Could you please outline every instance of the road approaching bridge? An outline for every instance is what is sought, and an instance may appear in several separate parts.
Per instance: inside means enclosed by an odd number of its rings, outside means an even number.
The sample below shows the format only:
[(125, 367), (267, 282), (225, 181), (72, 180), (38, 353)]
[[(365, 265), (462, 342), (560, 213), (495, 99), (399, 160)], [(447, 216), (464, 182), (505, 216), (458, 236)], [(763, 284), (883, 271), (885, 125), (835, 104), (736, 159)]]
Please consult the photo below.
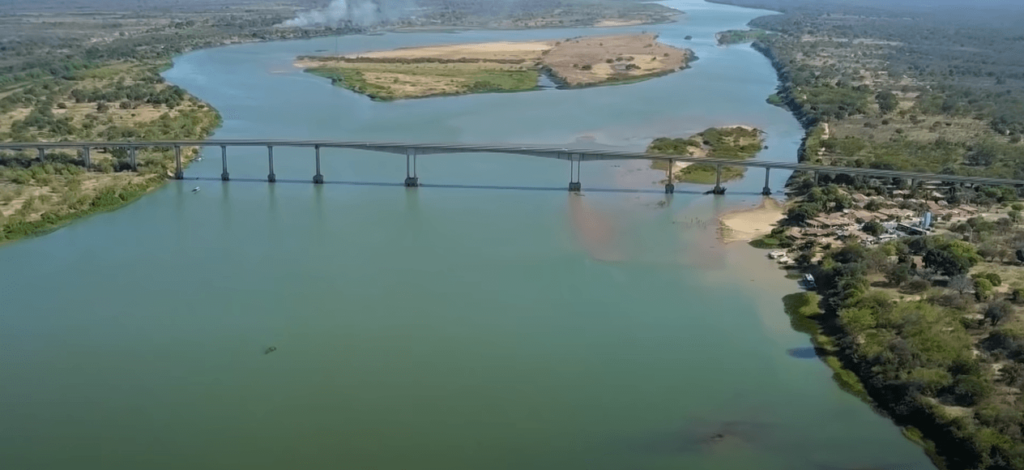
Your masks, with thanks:
[(674, 192), (671, 170), (675, 161), (715, 165), (718, 171), (713, 194), (724, 194), (725, 190), (721, 183), (721, 167), (726, 166), (765, 168), (765, 183), (763, 194), (772, 194), (767, 180), (772, 169), (812, 172), (816, 174), (841, 174), (879, 178), (896, 178), (918, 182), (923, 181), (1021, 187), (1024, 181), (1018, 180), (848, 167), (841, 167), (758, 160), (734, 160), (674, 155), (666, 155), (608, 150), (580, 149), (535, 145), (496, 144), (417, 143), (303, 140), (209, 140), (205, 141), (164, 141), (56, 142), (0, 143), (0, 150), (37, 150), (40, 160), (44, 159), (46, 150), (61, 149), (79, 149), (86, 168), (90, 166), (90, 148), (124, 148), (128, 150), (131, 167), (137, 170), (136, 153), (137, 148), (173, 148), (176, 162), (175, 179), (184, 179), (184, 172), (181, 156), (181, 147), (220, 147), (223, 167), (221, 178), (226, 182), (230, 179), (228, 168), (228, 147), (266, 147), (268, 152), (268, 182), (276, 181), (274, 170), (274, 147), (302, 147), (314, 149), (316, 158), (316, 172), (312, 179), (314, 184), (322, 184), (324, 180), (321, 170), (320, 148), (342, 148), (405, 155), (407, 165), (406, 186), (415, 187), (419, 185), (416, 169), (417, 155), (465, 153), (493, 153), (523, 155), (566, 160), (570, 161), (570, 176), (569, 191), (580, 192), (579, 169), (583, 161), (608, 160), (635, 160), (664, 161), (668, 163), (668, 181), (665, 187), (666, 194)]

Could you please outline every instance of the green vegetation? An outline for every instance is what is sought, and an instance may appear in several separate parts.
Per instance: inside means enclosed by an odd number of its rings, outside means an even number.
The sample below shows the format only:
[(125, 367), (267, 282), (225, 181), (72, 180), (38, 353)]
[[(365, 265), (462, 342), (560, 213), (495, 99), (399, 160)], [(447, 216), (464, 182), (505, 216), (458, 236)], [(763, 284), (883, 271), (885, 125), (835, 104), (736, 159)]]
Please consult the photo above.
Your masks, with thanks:
[(850, 393), (868, 401), (867, 393), (863, 385), (854, 373), (846, 369), (835, 355), (837, 351), (836, 345), (831, 338), (824, 334), (820, 324), (823, 317), (823, 313), (819, 306), (821, 299), (818, 294), (811, 292), (803, 292), (786, 295), (783, 299), (785, 310), (790, 319), (793, 329), (811, 336), (812, 343), (823, 360), (833, 371), (833, 378), (840, 387)]
[[(422, 60), (414, 62), (375, 63), (357, 62), (324, 66), (307, 69), (309, 73), (330, 79), (334, 85), (368, 96), (372, 99), (384, 101), (414, 97), (422, 97), (474, 93), (526, 91), (536, 89), (539, 71), (535, 69), (524, 69), (518, 66), (496, 67), (491, 64), (478, 65), (474, 63), (445, 65)], [(423, 65), (409, 66), (414, 63)]]
[[(763, 147), (763, 134), (760, 130), (741, 127), (729, 127), (725, 128), (710, 128), (689, 138), (684, 139), (662, 138), (655, 139), (648, 147), (647, 153), (669, 155), (702, 156), (735, 160), (744, 160), (754, 157)], [(715, 184), (717, 176), (717, 167), (711, 164), (701, 163), (692, 163), (678, 171), (674, 176), (680, 181), (698, 184)], [(722, 182), (742, 178), (746, 169), (742, 167), (722, 166)], [(667, 162), (653, 162), (654, 169), (666, 169)]]
[[(156, 54), (140, 36), (134, 42), (114, 40), (82, 50), (80, 45), (70, 44), (66, 48), (83, 52), (79, 58), (51, 57), (49, 48), (27, 55), (16, 54), (0, 68), (0, 141), (121, 140), (165, 140), (204, 139), (220, 125), (220, 117), (215, 111), (180, 88), (165, 83), (159, 73), (167, 67), (169, 57)], [(138, 172), (133, 172), (127, 149), (99, 148), (91, 150), (91, 165), (87, 168), (79, 151), (51, 151), (41, 160), (36, 152), (0, 152), (0, 243), (52, 230), (78, 218), (100, 211), (110, 210), (134, 200), (162, 182), (173, 164), (172, 149), (140, 149), (137, 155)], [(164, 42), (168, 52), (175, 51), (191, 39), (177, 36), (177, 42)], [(191, 149), (184, 156), (189, 160), (193, 155)], [(18, 52), (18, 46), (2, 46)]]
[[(20, 215), (8, 218), (4, 224), (0, 225), (0, 243), (51, 232), (72, 221), (93, 214), (113, 210), (132, 202), (163, 182), (160, 178), (149, 178), (137, 183), (130, 183), (105, 187), (92, 196), (83, 195), (71, 200), (69, 204), (52, 211), (43, 212), (39, 217), (33, 220), (28, 220)], [(31, 202), (22, 207), (31, 207)], [(0, 222), (5, 222), (1, 216)]]
[[(798, 264), (814, 274), (824, 299), (818, 323), (838, 347), (826, 362), (844, 365), (863, 380), (863, 386), (877, 405), (904, 427), (904, 435), (925, 447), (942, 469), (1024, 469), (1024, 399), (1024, 323), (1017, 312), (1024, 300), (1024, 282), (1018, 263), (1024, 262), (1024, 233), (1018, 227), (1022, 217), (1015, 188), (977, 187), (925, 187), (889, 179), (868, 180), (848, 175), (794, 175), (789, 188), (797, 194), (782, 227), (752, 244), (771, 248), (799, 245)], [(825, 165), (924, 171), (963, 175), (1024, 179), (1024, 79), (1019, 70), (1022, 53), (1018, 24), (998, 20), (1010, 8), (968, 9), (929, 5), (926, 12), (905, 2), (869, 2), (863, 5), (809, 0), (713, 0), (786, 12), (753, 20), (750, 26), (774, 32), (758, 38), (752, 46), (772, 60), (782, 83), (771, 103), (787, 106), (808, 130), (799, 159)], [(991, 213), (993, 207), (1013, 208), (1002, 218), (972, 217), (942, 225), (943, 236), (909, 237), (868, 249), (848, 239), (816, 247), (809, 234), (803, 243), (792, 235), (794, 227), (818, 226), (818, 215), (859, 209), (853, 198), (856, 193), (883, 198), (858, 205), (868, 211), (897, 207), (919, 213), (931, 208), (924, 203), (971, 204)], [(858, 220), (865, 232), (881, 233), (881, 226)], [(889, 197), (895, 188), (906, 191), (902, 198)], [(817, 252), (824, 256), (816, 265), (809, 262)]]
[[(912, 422), (938, 444), (936, 448), (953, 468), (991, 468), (996, 462), (1024, 462), (1024, 443), (1016, 442), (1009, 433), (1024, 423), (1018, 404), (1005, 401), (1007, 375), (991, 373), (993, 363), (1015, 370), (1021, 366), (1005, 362), (1004, 355), (1015, 358), (1018, 338), (1024, 339), (1016, 330), (994, 327), (1015, 313), (1014, 307), (1002, 301), (981, 307), (990, 323), (968, 320), (967, 314), (975, 310), (972, 298), (957, 290), (955, 281), (931, 269), (912, 266), (914, 257), (926, 257), (932, 252), (973, 259), (972, 247), (944, 237), (918, 237), (894, 242), (871, 249), (854, 244), (830, 251), (814, 270), (826, 297), (826, 311), (820, 323), (829, 331), (835, 331), (836, 343), (842, 345), (841, 354), (852, 368), (868, 379), (868, 392), (899, 420)], [(921, 300), (897, 300), (888, 292), (869, 289), (869, 278), (905, 265), (914, 276), (935, 286), (946, 285), (946, 289), (931, 287), (935, 291)], [(971, 353), (975, 341), (972, 337), (985, 338), (981, 355)], [(986, 274), (975, 280), (977, 287), (992, 286)], [(969, 407), (974, 413), (955, 411)], [(888, 260), (894, 256), (900, 260), (893, 264)]]
[(771, 34), (767, 31), (756, 29), (751, 30), (729, 30), (715, 34), (719, 45), (728, 45), (733, 44), (748, 43), (765, 38), (767, 36)]
[[(695, 163), (689, 165), (678, 172), (677, 177), (679, 181), (690, 183), (699, 184), (712, 185), (716, 183), (717, 177), (717, 168), (713, 165), (702, 163)], [(741, 178), (745, 173), (745, 168), (740, 167), (722, 166), (721, 182), (724, 182)]]

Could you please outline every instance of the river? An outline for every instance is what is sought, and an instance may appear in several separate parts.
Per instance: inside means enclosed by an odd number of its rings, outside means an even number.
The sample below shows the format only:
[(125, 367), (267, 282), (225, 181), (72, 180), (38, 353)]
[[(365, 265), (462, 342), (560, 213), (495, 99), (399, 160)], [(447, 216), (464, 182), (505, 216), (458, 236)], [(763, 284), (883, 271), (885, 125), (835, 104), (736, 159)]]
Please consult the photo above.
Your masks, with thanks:
[[(714, 214), (757, 203), (764, 175), (754, 170), (722, 199), (698, 194), (706, 188), (678, 184), (676, 196), (659, 195), (658, 174), (634, 163), (586, 162), (582, 169), (583, 196), (567, 195), (569, 165), (565, 161), (498, 155), (433, 155), (419, 158), (420, 189), (403, 189), (404, 157), (325, 149), (323, 187), (306, 183), (313, 175), (312, 151), (280, 148), (275, 153), (277, 184), (256, 182), (267, 174), (265, 150), (232, 150), (230, 183), (220, 183), (219, 148), (185, 171), (191, 181), (173, 182), (121, 210), (88, 218), (53, 233), (0, 247), (0, 467), (13, 470), (262, 469), (748, 469), (933, 468), (921, 449), (904, 439), (897, 427), (836, 386), (821, 361), (793, 358), (786, 350), (810, 346), (807, 336), (791, 331), (780, 297), (799, 289), (756, 250), (715, 240)], [(758, 158), (793, 161), (802, 131), (794, 117), (764, 101), (778, 83), (769, 61), (747, 46), (716, 47), (713, 35), (768, 12), (681, 0), (666, 3), (688, 13), (679, 23), (633, 28), (390, 34), (239, 45), (198, 51), (179, 57), (165, 77), (218, 108), (225, 121), (215, 138), (251, 138), (549, 143), (641, 150), (657, 136), (683, 136), (715, 125), (748, 124), (766, 130), (768, 147)], [(292, 58), (324, 49), (348, 52), (440, 43), (560, 38), (641, 30), (657, 31), (664, 42), (694, 49), (700, 58), (689, 70), (634, 85), (453, 97), (378, 103), (293, 68)], [(774, 172), (772, 186), (780, 189), (787, 174)]]

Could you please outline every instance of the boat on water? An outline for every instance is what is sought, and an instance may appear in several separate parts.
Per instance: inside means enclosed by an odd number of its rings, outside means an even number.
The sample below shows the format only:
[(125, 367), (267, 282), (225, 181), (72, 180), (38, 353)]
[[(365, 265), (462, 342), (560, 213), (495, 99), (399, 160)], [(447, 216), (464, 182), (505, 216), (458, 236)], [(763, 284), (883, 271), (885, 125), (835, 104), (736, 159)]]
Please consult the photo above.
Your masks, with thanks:
[(198, 193), (200, 191), (200, 187), (196, 187), (192, 189), (193, 194), (194, 193)]

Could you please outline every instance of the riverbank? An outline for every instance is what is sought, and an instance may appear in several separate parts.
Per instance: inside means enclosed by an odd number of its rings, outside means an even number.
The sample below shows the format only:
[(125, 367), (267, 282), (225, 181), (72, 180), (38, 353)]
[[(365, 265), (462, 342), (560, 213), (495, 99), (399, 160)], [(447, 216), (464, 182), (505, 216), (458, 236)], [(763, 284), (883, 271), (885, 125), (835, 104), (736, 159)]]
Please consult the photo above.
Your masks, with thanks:
[[(940, 468), (1024, 468), (1024, 444), (1020, 436), (1022, 379), (1018, 342), (1024, 328), (1016, 290), (1024, 285), (1013, 256), (1019, 211), (1018, 194), (1009, 188), (984, 187), (962, 192), (944, 185), (902, 185), (897, 181), (870, 189), (851, 185), (851, 181), (829, 176), (818, 181), (796, 174), (788, 186), (796, 194), (787, 218), (790, 228), (778, 227), (762, 244), (786, 250), (794, 267), (817, 278), (823, 314), (813, 317), (817, 329), (838, 346), (821, 359), (834, 360), (860, 379), (872, 404), (903, 428), (907, 438), (921, 445)], [(1020, 140), (1006, 125), (1013, 113), (998, 117), (990, 111), (1001, 104), (977, 100), (984, 108), (967, 120), (955, 111), (973, 105), (957, 101), (972, 84), (952, 94), (916, 73), (889, 76), (884, 58), (913, 49), (893, 40), (891, 25), (853, 26), (839, 34), (826, 19), (813, 25), (819, 32), (796, 37), (763, 34), (752, 46), (772, 61), (780, 80), (779, 92), (768, 102), (788, 107), (806, 128), (798, 159), (819, 164), (849, 164), (910, 170), (1012, 177)], [(896, 224), (914, 227), (926, 212), (932, 214), (936, 231), (925, 233), (895, 229)], [(828, 66), (835, 76), (821, 80), (794, 71)], [(876, 65), (865, 67), (843, 59), (859, 53)], [(972, 157), (978, 141), (985, 142), (986, 159)], [(771, 26), (771, 18), (752, 21), (752, 26)], [(913, 33), (902, 38), (916, 45)], [(855, 32), (868, 30), (873, 36), (860, 36)], [(845, 86), (835, 87), (837, 75)]]
[(729, 243), (739, 241), (750, 241), (770, 233), (784, 216), (782, 204), (771, 198), (765, 198), (752, 208), (736, 210), (720, 216), (719, 221), (721, 225), (721, 235), (724, 242)]
[(539, 75), (543, 73), (564, 88), (577, 88), (628, 83), (660, 76), (684, 69), (693, 57), (692, 51), (669, 46), (657, 41), (657, 36), (651, 34), (572, 38), (562, 41), (498, 42), (405, 48), (337, 57), (325, 56), (300, 56), (294, 65), (309, 73), (330, 79), (336, 85), (381, 101), (477, 93), (526, 91), (536, 89)]
[[(164, 62), (112, 62), (105, 66), (79, 71), (57, 86), (46, 83), (28, 83), (0, 98), (0, 140), (27, 142), (65, 140), (91, 141), (140, 139), (144, 140), (205, 139), (222, 123), (219, 113), (182, 89), (165, 83), (159, 74), (167, 66)], [(0, 243), (47, 233), (93, 213), (113, 210), (131, 202), (161, 185), (173, 173), (174, 157), (171, 148), (140, 148), (135, 156), (135, 172), (128, 151), (122, 148), (96, 148), (91, 150), (88, 164), (81, 152), (57, 150), (47, 152), (42, 157), (33, 151), (0, 152)], [(184, 148), (182, 154), (183, 163), (188, 165), (198, 154), (198, 148)]]

